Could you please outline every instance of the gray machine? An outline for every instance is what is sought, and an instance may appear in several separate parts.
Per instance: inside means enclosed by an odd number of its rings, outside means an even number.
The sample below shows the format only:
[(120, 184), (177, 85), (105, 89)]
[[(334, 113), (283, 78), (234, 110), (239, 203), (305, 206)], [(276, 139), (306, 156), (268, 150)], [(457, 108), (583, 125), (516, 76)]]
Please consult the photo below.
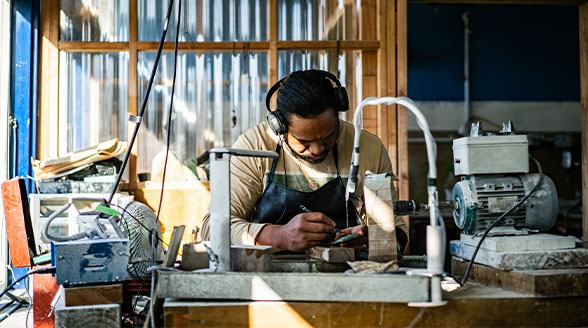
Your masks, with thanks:
[[(503, 129), (496, 133), (488, 133), (483, 131), (480, 123), (473, 124), (470, 136), (454, 140), (453, 145), (455, 176), (461, 176), (461, 180), (454, 186), (452, 198), (455, 206), (453, 214), (456, 225), (465, 233), (472, 235), (484, 230), (500, 216), (532, 191), (541, 178), (538, 173), (529, 173), (528, 140), (527, 135), (516, 135), (512, 122), (503, 123)], [(549, 177), (543, 175), (543, 182), (532, 196), (506, 216), (487, 235), (522, 235), (534, 231), (545, 231), (552, 227), (557, 218), (558, 208), (558, 200), (555, 185)]]

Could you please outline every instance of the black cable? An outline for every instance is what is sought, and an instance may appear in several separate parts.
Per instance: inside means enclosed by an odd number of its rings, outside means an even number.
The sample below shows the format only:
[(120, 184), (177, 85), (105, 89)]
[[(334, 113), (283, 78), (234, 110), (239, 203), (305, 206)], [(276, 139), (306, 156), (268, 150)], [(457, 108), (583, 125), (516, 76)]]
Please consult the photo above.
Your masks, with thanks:
[(521, 205), (538, 190), (543, 181), (543, 175), (541, 166), (539, 162), (533, 157), (529, 154), (529, 158), (532, 159), (537, 167), (539, 176), (539, 180), (533, 188), (529, 194), (528, 194), (515, 204), (508, 210), (501, 215), (489, 226), (485, 230), (477, 245), (470, 261), (467, 268), (463, 278), (460, 284), (464, 286), (468, 278), (474, 262), (474, 260), (484, 240), (492, 228), (493, 228), (504, 218), (515, 209)]
[[(153, 229), (153, 231), (159, 222), (159, 219), (164, 191), (165, 178), (170, 147), (172, 115), (173, 111), (173, 101), (175, 89), (177, 66), (177, 54), (180, 29), (181, 18), (182, 0), (179, 0), (177, 20), (175, 41), (174, 50), (174, 61), (172, 83), (169, 108), (167, 122), (167, 129), (166, 152), (162, 176), (162, 182), (161, 191), (157, 213)], [(151, 327), (155, 327), (154, 301), (155, 283), (155, 271), (151, 271), (151, 288), (150, 293), (151, 301), (150, 305), (151, 313)], [(155, 266), (155, 250), (156, 234), (152, 234), (152, 266)], [(172, 6), (174, 1), (171, 0), (168, 15), (165, 31), (167, 30), (167, 23), (168, 25)], [(165, 37), (164, 34), (162, 37), (162, 43)]]
[(53, 266), (51, 267), (47, 267), (29, 271), (24, 275), (17, 279), (13, 282), (1, 293), (0, 294), (0, 298), (6, 294), (11, 288), (19, 282), (24, 279), (30, 275), (34, 274), (38, 274), (55, 273), (55, 267)]
[(129, 142), (127, 150), (111, 192), (107, 201), (111, 203), (118, 187), (130, 156), (133, 145), (145, 112), (148, 100), (160, 59), (164, 44), (168, 28), (174, 2), (174, 0), (171, 0), (169, 4), (164, 27), (158, 48), (154, 64), (144, 97), (142, 102), (141, 109), (138, 116), (133, 133)]

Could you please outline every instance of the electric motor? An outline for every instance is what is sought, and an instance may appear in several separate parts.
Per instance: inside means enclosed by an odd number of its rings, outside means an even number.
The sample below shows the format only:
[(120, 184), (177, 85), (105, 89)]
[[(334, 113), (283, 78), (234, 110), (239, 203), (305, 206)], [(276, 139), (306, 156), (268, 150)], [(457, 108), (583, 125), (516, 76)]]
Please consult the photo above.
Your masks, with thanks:
[[(495, 133), (484, 132), (479, 122), (472, 125), (470, 136), (453, 140), (454, 165), (455, 175), (463, 178), (453, 188), (452, 198), (454, 202), (453, 214), (456, 225), (468, 235), (484, 230), (526, 196), (530, 194), (540, 180), (540, 175), (536, 173), (529, 173), (528, 139), (526, 135), (516, 135), (513, 122), (503, 123), (502, 130)], [(545, 231), (552, 227), (559, 211), (557, 193), (554, 183), (549, 177), (543, 175), (543, 181), (534, 194), (504, 217), (491, 231), (490, 235), (505, 234), (523, 234), (529, 231)]]
[[(531, 174), (501, 175), (477, 175), (467, 176), (454, 186), (452, 195), (455, 205), (453, 214), (456, 225), (466, 233), (471, 234), (485, 229), (500, 216), (529, 193), (539, 181), (539, 174)], [(518, 207), (505, 217), (497, 226), (502, 227), (508, 226), (518, 230), (526, 229), (544, 231), (552, 227), (557, 218), (558, 208), (557, 193), (553, 181), (548, 177), (544, 175), (543, 182), (539, 188), (525, 203)]]

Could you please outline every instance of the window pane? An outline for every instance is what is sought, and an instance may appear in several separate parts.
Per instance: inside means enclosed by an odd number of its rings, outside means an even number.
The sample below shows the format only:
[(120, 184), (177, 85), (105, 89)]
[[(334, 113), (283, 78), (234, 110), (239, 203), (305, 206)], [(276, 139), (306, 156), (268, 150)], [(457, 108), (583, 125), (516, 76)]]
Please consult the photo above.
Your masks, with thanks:
[[(357, 99), (362, 99), (361, 92), (362, 88), (361, 69), (361, 51), (343, 51), (338, 54), (336, 51), (324, 51), (311, 50), (307, 51), (278, 51), (278, 77), (282, 78), (294, 71), (300, 70), (315, 69), (327, 70), (336, 75), (339, 79), (341, 83), (346, 89), (348, 94), (350, 107), (355, 108), (357, 104)], [(345, 119), (351, 119), (351, 115), (347, 117), (345, 113), (340, 116)]]
[(86, 148), (97, 144), (102, 141), (117, 137), (121, 140), (127, 140), (128, 86), (128, 53), (123, 52), (107, 53), (74, 53), (61, 51), (60, 55), (59, 130), (60, 154)]
[(129, 22), (128, 18), (129, 0), (111, 0), (107, 1), (99, 0), (61, 0), (60, 19), (60, 40), (65, 41), (92, 41), (123, 42), (129, 40)]
[[(192, 0), (182, 2), (182, 14), (179, 41), (267, 41), (267, 0)], [(170, 0), (155, 1), (145, 0), (138, 0), (138, 33), (139, 41), (159, 41), (162, 31)], [(178, 4), (180, 2), (175, 0), (174, 5), (175, 9), (170, 20), (166, 41), (175, 41)]]
[[(258, 123), (265, 118), (265, 96), (267, 89), (267, 52), (236, 53), (226, 52), (198, 54), (194, 52), (179, 52), (171, 134), (171, 149), (181, 161), (193, 159), (214, 146), (230, 146), (245, 129)], [(152, 159), (159, 152), (165, 149), (167, 122), (173, 72), (173, 52), (164, 52), (160, 61), (138, 138), (138, 173), (150, 172)], [(156, 52), (140, 52), (138, 59), (138, 69), (139, 85), (138, 102), (140, 107), (155, 59)]]
[(359, 29), (360, 1), (328, 0), (319, 0), (315, 1), (305, 0), (278, 0), (278, 40), (285, 40), (359, 40)]

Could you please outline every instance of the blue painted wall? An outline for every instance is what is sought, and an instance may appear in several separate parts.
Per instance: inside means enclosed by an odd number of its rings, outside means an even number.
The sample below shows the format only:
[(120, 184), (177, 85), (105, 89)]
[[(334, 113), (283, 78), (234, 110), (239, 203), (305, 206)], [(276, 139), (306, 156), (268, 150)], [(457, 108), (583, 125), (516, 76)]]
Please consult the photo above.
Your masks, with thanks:
[[(16, 150), (11, 146), (10, 153), (12, 159), (9, 164), (11, 178), (15, 174), (22, 177), (32, 176), (31, 156), (37, 158), (37, 103), (38, 87), (37, 83), (38, 69), (38, 51), (39, 47), (38, 36), (38, 26), (40, 10), (39, 1), (31, 0), (14, 0), (11, 4), (11, 78), (10, 94), (11, 112), (17, 122), (16, 134), (11, 134), (11, 145), (16, 145)], [(14, 268), (14, 274), (19, 277), (27, 273), (28, 268)], [(34, 192), (35, 187), (31, 180), (27, 178), (26, 183), (28, 193)], [(28, 285), (28, 278), (26, 278), (24, 283)], [(22, 288), (21, 284), (15, 288)]]
[[(31, 157), (37, 157), (36, 144), (37, 132), (37, 105), (38, 37), (39, 3), (33, 0), (14, 0), (12, 4), (12, 20), (11, 59), (11, 104), (12, 114), (16, 118), (17, 124), (16, 135), (11, 135), (11, 144), (17, 144), (17, 149), (11, 149), (12, 158), (16, 158), (16, 162), (10, 163), (10, 173), (16, 171), (16, 176), (32, 176)], [(27, 178), (26, 183), (28, 192), (34, 192), (34, 184)]]
[(578, 6), (468, 5), (409, 3), (408, 8), (408, 96), (415, 100), (463, 100), (463, 28), (462, 13), (471, 12), (470, 27), (470, 46), (471, 100), (580, 101)]

